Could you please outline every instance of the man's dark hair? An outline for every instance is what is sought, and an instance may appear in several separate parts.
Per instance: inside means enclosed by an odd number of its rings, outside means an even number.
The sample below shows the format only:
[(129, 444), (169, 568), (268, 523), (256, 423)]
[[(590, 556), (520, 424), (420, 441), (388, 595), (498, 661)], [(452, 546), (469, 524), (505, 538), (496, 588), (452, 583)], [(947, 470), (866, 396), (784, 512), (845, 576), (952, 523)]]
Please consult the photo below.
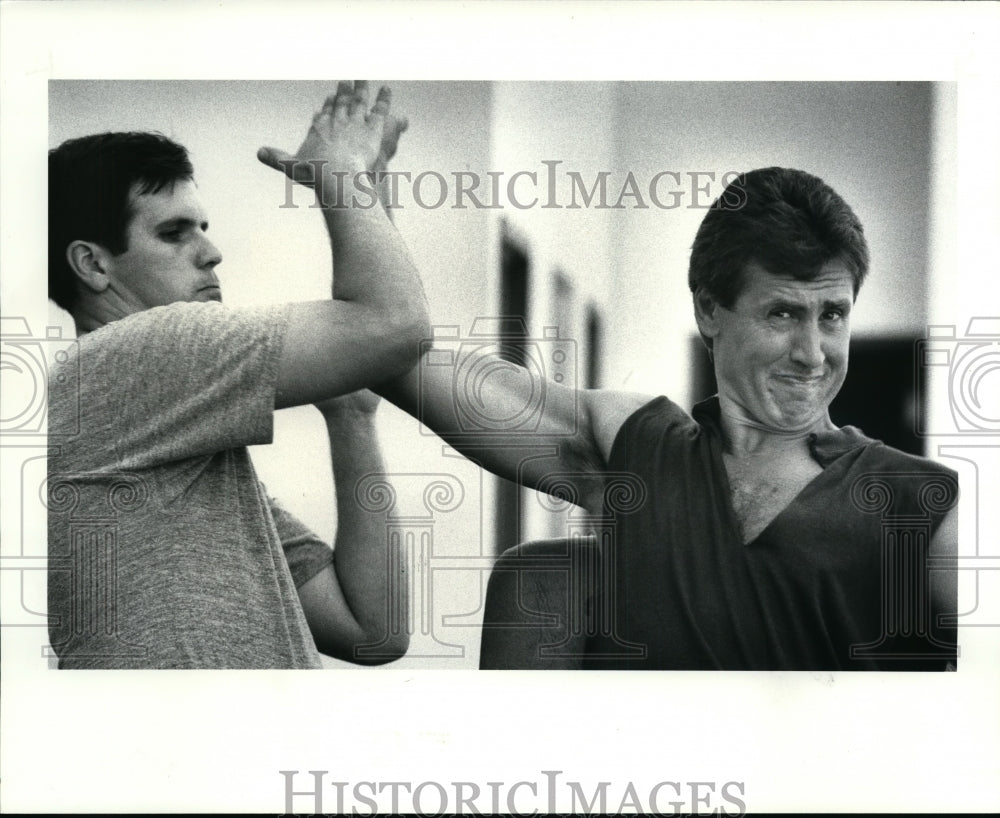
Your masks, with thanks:
[(156, 193), (178, 181), (193, 179), (193, 168), (185, 148), (159, 133), (119, 132), (92, 135), (66, 141), (49, 152), (49, 297), (62, 308), (72, 312), (78, 299), (76, 276), (66, 260), (66, 247), (75, 240), (94, 241), (116, 255), (127, 250), (127, 228), (133, 214), (129, 205), (129, 194), (134, 185), (139, 194)]
[(690, 257), (688, 285), (693, 293), (703, 290), (724, 308), (730, 309), (742, 291), (748, 263), (755, 262), (772, 274), (792, 276), (800, 280), (813, 280), (827, 262), (841, 261), (852, 274), (855, 298), (868, 271), (869, 254), (861, 223), (848, 204), (821, 179), (799, 170), (772, 167), (742, 173), (730, 183), (708, 211), (697, 232)]

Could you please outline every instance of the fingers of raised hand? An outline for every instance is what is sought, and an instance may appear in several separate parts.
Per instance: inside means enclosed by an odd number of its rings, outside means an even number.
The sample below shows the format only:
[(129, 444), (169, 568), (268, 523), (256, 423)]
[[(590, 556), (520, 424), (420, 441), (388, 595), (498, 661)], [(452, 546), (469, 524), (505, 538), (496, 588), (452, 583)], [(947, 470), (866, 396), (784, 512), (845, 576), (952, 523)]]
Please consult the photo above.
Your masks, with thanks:
[(385, 117), (390, 107), (391, 91), (385, 86), (380, 87), (374, 106), (369, 110), (369, 83), (364, 80), (352, 81), (339, 81), (336, 92), (327, 97), (321, 109), (314, 118), (314, 124), (321, 124), (324, 119), (328, 117), (338, 121), (344, 121), (350, 118), (370, 121), (372, 117)]
[(261, 147), (257, 153), (257, 157), (262, 163), (282, 172), (295, 181), (307, 184), (312, 183), (313, 168), (307, 164), (298, 162), (296, 158), (284, 151), (271, 147)]
[(354, 82), (354, 93), (350, 103), (349, 113), (352, 118), (364, 120), (368, 114), (369, 98), (369, 93), (368, 82), (363, 80), (358, 80)]
[(391, 90), (386, 86), (381, 86), (379, 90), (374, 104), (369, 115), (369, 119), (377, 117), (383, 119), (388, 116), (391, 104)]
[(380, 166), (384, 166), (396, 155), (400, 135), (408, 128), (408, 120), (404, 117), (399, 117), (389, 114), (384, 119), (378, 159)]
[(335, 94), (328, 98), (324, 106), (324, 111), (328, 110), (335, 120), (346, 120), (350, 112), (352, 103), (355, 95), (354, 84), (348, 81), (339, 81)]

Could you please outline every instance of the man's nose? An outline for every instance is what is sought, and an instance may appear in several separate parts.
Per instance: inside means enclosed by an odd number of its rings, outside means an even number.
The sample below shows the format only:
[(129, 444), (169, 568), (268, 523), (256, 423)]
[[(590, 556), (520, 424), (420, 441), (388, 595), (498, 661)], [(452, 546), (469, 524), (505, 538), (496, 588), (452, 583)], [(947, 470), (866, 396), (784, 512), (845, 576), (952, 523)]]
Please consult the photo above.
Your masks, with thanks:
[(222, 259), (221, 253), (215, 245), (209, 239), (205, 238), (199, 250), (199, 267), (214, 267), (221, 263)]
[(823, 364), (825, 357), (822, 346), (822, 336), (820, 328), (814, 321), (802, 321), (796, 329), (793, 339), (791, 354), (792, 360), (803, 367), (814, 371)]

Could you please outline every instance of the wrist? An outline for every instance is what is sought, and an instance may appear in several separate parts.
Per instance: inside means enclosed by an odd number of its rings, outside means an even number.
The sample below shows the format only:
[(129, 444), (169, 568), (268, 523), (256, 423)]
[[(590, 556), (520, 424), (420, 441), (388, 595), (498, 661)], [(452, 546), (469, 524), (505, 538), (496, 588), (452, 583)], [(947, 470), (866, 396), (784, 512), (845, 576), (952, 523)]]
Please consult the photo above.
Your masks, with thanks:
[(378, 436), (374, 417), (358, 413), (335, 413), (324, 416), (328, 439), (333, 446), (339, 450), (344, 451), (369, 448), (378, 445)]
[(344, 426), (349, 425), (353, 428), (357, 428), (367, 425), (373, 426), (375, 415), (381, 399), (366, 389), (355, 392), (318, 402), (314, 405), (322, 414), (328, 425)]
[(326, 409), (320, 409), (325, 421), (329, 424), (344, 425), (344, 424), (361, 425), (369, 425), (374, 426), (375, 416), (375, 412), (370, 410), (348, 408)]
[(338, 169), (323, 169), (318, 199), (325, 209), (347, 209), (357, 206), (357, 202), (367, 202), (376, 186), (376, 182), (372, 172), (366, 169), (361, 163), (353, 167), (346, 167)]

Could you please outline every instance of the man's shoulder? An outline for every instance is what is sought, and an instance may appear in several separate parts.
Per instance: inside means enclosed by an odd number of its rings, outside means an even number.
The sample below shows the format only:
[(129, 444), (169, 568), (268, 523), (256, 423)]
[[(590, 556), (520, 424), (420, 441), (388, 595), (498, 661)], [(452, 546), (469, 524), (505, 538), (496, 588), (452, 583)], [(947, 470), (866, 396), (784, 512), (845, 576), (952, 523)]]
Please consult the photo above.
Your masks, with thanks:
[(926, 456), (902, 450), (867, 435), (859, 428), (850, 424), (827, 431), (818, 432), (810, 437), (809, 445), (815, 459), (825, 468), (848, 454), (858, 468), (883, 470), (887, 472), (941, 474), (954, 474), (953, 470)]
[(255, 345), (278, 332), (279, 338), (288, 319), (288, 304), (233, 308), (216, 302), (178, 302), (150, 308), (111, 322), (83, 336), (79, 342), (79, 354), (94, 365), (104, 356), (112, 355), (120, 363), (133, 358), (141, 366), (151, 354), (155, 358), (181, 354), (186, 361), (206, 356), (210, 358), (234, 346)]
[(863, 451), (865, 457), (863, 462), (869, 466), (873, 465), (886, 470), (902, 474), (938, 474), (955, 476), (956, 472), (947, 466), (927, 456), (901, 450), (878, 440), (866, 439)]
[(631, 418), (641, 412), (650, 412), (655, 413), (674, 410), (683, 414), (683, 410), (664, 396), (657, 397), (642, 393), (613, 390), (591, 390), (585, 393), (587, 410), (594, 437), (606, 462), (610, 459), (611, 452), (622, 429)]
[(207, 303), (199, 302), (177, 302), (168, 305), (155, 307), (137, 312), (108, 323), (82, 337), (80, 343), (82, 349), (117, 343), (125, 338), (146, 332), (175, 332), (186, 325), (217, 320), (225, 314), (219, 312), (223, 307), (216, 302)]
[(958, 498), (959, 488), (957, 472), (947, 466), (928, 457), (901, 450), (876, 440), (867, 439), (865, 444), (857, 449), (858, 456), (853, 460), (847, 473), (852, 501), (862, 511), (887, 513), (891, 516), (906, 513), (929, 514), (936, 518), (953, 508)]

